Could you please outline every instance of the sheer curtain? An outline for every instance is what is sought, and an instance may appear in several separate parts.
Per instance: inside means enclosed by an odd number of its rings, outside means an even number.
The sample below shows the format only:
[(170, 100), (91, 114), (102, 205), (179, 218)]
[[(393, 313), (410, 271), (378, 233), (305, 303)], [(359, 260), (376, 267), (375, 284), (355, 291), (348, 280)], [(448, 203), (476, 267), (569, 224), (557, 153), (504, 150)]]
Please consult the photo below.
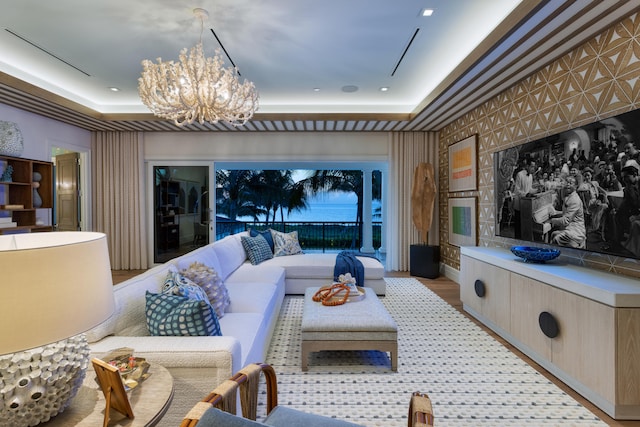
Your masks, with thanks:
[(116, 270), (139, 269), (148, 269), (147, 244), (144, 205), (143, 175), (144, 163), (142, 134), (135, 132), (121, 132), (101, 131), (92, 133), (92, 168), (93, 224), (95, 231), (106, 233), (112, 269)]
[[(438, 134), (434, 132), (391, 132), (389, 139), (391, 157), (389, 172), (389, 185), (390, 193), (388, 199), (389, 226), (387, 232), (387, 240), (389, 244), (387, 267), (394, 271), (409, 271), (409, 252), (411, 244), (422, 243), (417, 228), (413, 225), (411, 207), (411, 194), (414, 171), (418, 164), (422, 162), (431, 163), (434, 167), (435, 177), (437, 186), (439, 181), (438, 148)], [(432, 245), (439, 245), (439, 219), (438, 198), (434, 204), (433, 222), (428, 235), (428, 243)]]

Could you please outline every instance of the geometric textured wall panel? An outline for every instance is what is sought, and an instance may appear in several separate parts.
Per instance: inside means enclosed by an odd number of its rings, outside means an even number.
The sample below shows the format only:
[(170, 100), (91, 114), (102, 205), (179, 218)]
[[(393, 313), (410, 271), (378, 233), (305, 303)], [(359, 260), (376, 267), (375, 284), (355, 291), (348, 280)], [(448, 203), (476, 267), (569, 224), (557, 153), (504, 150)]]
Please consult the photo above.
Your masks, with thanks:
[[(478, 133), (478, 191), (451, 194), (456, 197), (478, 196), (478, 245), (508, 247), (520, 241), (495, 236), (495, 212), (493, 166), (493, 153), (537, 139), (558, 133), (625, 112), (640, 108), (640, 13), (634, 13), (572, 51), (442, 129), (440, 136), (440, 164), (439, 176), (444, 177), (448, 174), (447, 154), (449, 145), (474, 133)], [(567, 248), (562, 250), (568, 261), (640, 278), (640, 261), (582, 251), (573, 251)], [(459, 270), (459, 248), (448, 244), (448, 213), (446, 208), (449, 195), (447, 180), (440, 180), (440, 239), (442, 262)]]

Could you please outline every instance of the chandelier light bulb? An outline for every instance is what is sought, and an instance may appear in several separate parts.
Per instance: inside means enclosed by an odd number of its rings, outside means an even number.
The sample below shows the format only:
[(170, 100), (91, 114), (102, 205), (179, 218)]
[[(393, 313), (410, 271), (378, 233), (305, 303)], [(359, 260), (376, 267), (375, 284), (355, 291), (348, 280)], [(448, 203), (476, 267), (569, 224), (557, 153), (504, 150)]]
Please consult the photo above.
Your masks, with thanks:
[[(214, 124), (220, 121), (224, 121), (234, 126), (244, 125), (253, 115), (258, 107), (258, 95), (254, 84), (246, 79), (241, 83), (236, 68), (224, 68), (224, 62), (218, 49), (214, 57), (205, 57), (201, 40), (189, 50), (185, 48), (181, 50), (178, 62), (172, 61), (163, 62), (161, 58), (157, 58), (157, 63), (147, 60), (142, 61), (143, 70), (138, 82), (138, 89), (141, 100), (156, 116), (171, 120), (179, 127), (198, 121), (201, 125), (206, 121)], [(203, 9), (194, 9), (194, 14), (201, 19), (202, 24), (209, 14)]]

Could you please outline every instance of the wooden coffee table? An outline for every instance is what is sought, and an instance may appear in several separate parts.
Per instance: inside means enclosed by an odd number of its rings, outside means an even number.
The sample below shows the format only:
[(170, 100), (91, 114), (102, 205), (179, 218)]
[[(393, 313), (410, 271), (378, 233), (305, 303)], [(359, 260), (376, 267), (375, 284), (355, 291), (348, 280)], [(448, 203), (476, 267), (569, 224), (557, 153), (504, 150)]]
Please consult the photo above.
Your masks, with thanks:
[(311, 299), (319, 288), (308, 288), (305, 293), (301, 329), (302, 371), (308, 371), (308, 353), (325, 350), (377, 350), (390, 353), (391, 369), (397, 371), (398, 348), (397, 341), (397, 325), (375, 293), (371, 288), (365, 288), (365, 298), (358, 301), (336, 306), (325, 306)]
[[(134, 419), (129, 419), (118, 411), (111, 409), (109, 426), (143, 427), (155, 425), (165, 413), (173, 397), (173, 378), (167, 369), (160, 365), (151, 363), (149, 369), (150, 376), (137, 387), (127, 393), (134, 415)], [(95, 379), (95, 372), (89, 366), (83, 384), (69, 406), (61, 413), (52, 418), (45, 426), (49, 427), (85, 426), (89, 427), (102, 426), (104, 420), (105, 398)]]

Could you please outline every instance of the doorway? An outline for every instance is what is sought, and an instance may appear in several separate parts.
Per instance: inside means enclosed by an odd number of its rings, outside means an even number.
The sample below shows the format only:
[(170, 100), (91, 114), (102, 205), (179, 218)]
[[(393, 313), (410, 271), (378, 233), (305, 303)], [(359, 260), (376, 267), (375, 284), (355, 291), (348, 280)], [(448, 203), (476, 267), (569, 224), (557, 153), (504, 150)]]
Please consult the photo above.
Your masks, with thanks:
[(89, 162), (89, 151), (81, 149), (52, 145), (51, 150), (51, 160), (54, 165), (54, 181), (53, 185), (54, 197), (54, 204), (52, 212), (53, 227), (55, 231), (83, 231), (91, 230), (90, 211), (88, 191), (90, 184), (90, 177), (88, 169)]
[(55, 186), (54, 219), (55, 229), (58, 231), (75, 231), (80, 230), (80, 223), (81, 215), (79, 199), (80, 189), (79, 153), (74, 152), (61, 154), (55, 157), (55, 176), (54, 180)]
[(209, 166), (156, 164), (150, 167), (153, 179), (153, 222), (153, 263), (161, 263), (208, 244), (210, 240), (209, 233), (211, 218), (211, 212), (209, 204)]

